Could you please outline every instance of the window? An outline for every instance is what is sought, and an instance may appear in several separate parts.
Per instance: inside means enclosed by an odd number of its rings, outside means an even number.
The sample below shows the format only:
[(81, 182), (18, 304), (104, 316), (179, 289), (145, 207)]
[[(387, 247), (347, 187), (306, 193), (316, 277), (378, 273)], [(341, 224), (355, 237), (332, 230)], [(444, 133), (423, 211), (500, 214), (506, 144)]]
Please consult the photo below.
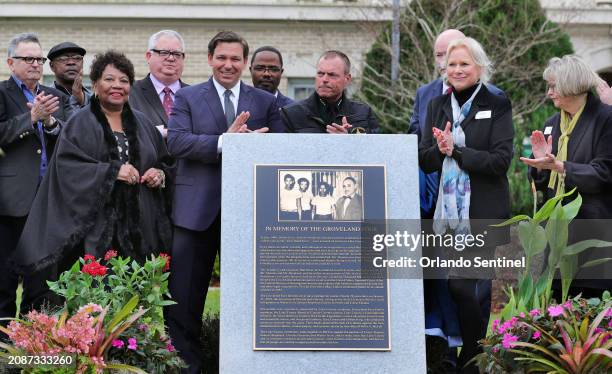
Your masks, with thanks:
[(288, 88), (287, 93), (289, 97), (297, 101), (305, 99), (309, 97), (315, 90), (314, 82), (314, 78), (288, 78)]

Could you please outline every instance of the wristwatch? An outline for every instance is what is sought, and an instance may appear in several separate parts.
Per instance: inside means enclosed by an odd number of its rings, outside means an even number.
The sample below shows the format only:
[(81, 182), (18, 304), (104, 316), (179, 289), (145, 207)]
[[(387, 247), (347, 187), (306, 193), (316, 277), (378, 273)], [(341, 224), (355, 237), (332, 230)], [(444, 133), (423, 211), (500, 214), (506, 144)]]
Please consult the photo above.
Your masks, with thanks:
[(42, 121), (43, 125), (44, 126), (48, 129), (54, 128), (57, 124), (57, 120), (52, 116), (51, 115), (47, 125), (47, 121), (44, 120)]

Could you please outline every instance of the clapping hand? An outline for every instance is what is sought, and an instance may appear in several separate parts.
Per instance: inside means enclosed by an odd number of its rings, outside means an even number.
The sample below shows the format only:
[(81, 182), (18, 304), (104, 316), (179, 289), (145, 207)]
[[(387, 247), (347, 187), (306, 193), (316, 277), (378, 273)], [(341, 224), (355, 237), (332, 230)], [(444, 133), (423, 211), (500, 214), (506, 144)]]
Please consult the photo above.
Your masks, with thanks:
[(549, 135), (547, 139), (541, 131), (533, 131), (531, 136), (532, 152), (534, 157), (533, 159), (524, 157), (520, 157), (520, 160), (526, 164), (539, 170), (544, 169), (555, 170), (561, 173), (564, 169), (564, 163), (555, 159), (557, 158), (552, 153), (552, 136)]
[(33, 123), (40, 121), (44, 121), (45, 123), (49, 123), (51, 115), (56, 112), (59, 108), (59, 98), (55, 96), (51, 95), (45, 95), (42, 90), (35, 98), (33, 103), (26, 103), (31, 112), (31, 119)]
[(246, 122), (249, 118), (250, 116), (250, 112), (246, 111), (247, 112), (243, 111), (237, 116), (231, 126), (230, 125), (227, 131), (229, 133), (243, 133), (248, 132), (248, 128)]
[(450, 157), (452, 154), (454, 146), (454, 142), (451, 130), (451, 125), (450, 121), (447, 121), (446, 125), (444, 130), (440, 130), (440, 129), (434, 126), (432, 129), (433, 135), (437, 142), (438, 148), (441, 153), (446, 155)]

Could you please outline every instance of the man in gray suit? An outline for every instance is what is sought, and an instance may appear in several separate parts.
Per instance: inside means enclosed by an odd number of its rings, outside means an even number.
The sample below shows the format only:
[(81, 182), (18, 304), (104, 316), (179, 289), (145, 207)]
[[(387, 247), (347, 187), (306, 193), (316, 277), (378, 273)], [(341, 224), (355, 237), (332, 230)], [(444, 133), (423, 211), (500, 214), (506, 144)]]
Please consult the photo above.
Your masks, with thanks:
[[(70, 117), (71, 111), (67, 96), (53, 88), (40, 85), (39, 81), (42, 76), (44, 59), (40, 42), (34, 33), (17, 34), (9, 43), (7, 63), (12, 75), (9, 79), (0, 83), (0, 147), (4, 152), (4, 156), (0, 158), (0, 317), (14, 317), (16, 310), (15, 300), (18, 280), (7, 267), (7, 261), (15, 249), (39, 185), (46, 171), (63, 121)], [(35, 280), (35, 275), (24, 277), (24, 291), (22, 305), (22, 310), (26, 310), (45, 290), (44, 278)]]
[(144, 113), (158, 129), (166, 139), (169, 113), (173, 107), (176, 93), (181, 88), (187, 86), (181, 79), (185, 57), (185, 45), (182, 37), (178, 32), (171, 30), (162, 30), (152, 35), (149, 39), (147, 51), (145, 55), (150, 72), (144, 79), (135, 82), (130, 92), (129, 101), (131, 107)]
[(351, 177), (346, 177), (342, 184), (344, 195), (337, 200), (336, 207), (336, 220), (363, 220), (363, 210), (362, 197), (356, 192), (357, 188), (357, 184), (355, 179)]

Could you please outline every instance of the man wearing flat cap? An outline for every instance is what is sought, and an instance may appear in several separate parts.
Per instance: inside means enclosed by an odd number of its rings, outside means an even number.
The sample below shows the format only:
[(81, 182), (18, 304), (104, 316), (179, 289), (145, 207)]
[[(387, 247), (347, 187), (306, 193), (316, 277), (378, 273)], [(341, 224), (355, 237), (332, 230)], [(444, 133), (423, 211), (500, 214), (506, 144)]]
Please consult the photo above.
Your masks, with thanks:
[(51, 48), (47, 56), (50, 62), (50, 69), (54, 72), (55, 78), (54, 87), (63, 93), (70, 97), (70, 102), (71, 106), (77, 109), (89, 103), (92, 92), (82, 85), (83, 58), (86, 53), (85, 49), (72, 42), (63, 42)]

